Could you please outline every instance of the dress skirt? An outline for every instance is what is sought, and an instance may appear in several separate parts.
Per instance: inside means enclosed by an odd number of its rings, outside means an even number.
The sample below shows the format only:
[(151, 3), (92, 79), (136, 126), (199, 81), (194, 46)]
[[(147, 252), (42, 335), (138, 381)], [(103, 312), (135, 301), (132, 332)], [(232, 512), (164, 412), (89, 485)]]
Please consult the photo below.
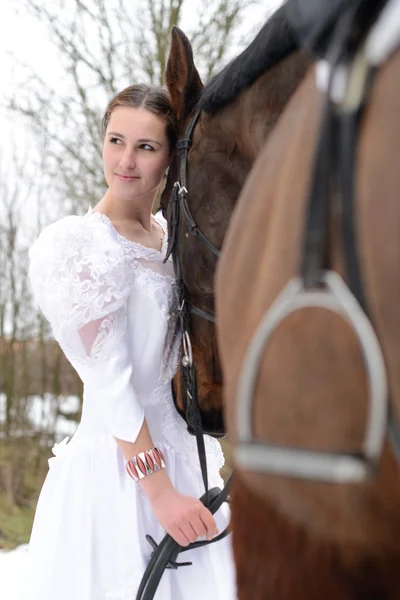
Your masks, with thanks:
[[(24, 600), (126, 600), (135, 600), (138, 587), (153, 550), (145, 537), (149, 533), (158, 544), (166, 534), (155, 518), (148, 500), (141, 489), (126, 473), (124, 459), (113, 437), (106, 434), (82, 436), (78, 431), (69, 444), (65, 441), (54, 447), (55, 457), (49, 460), (50, 469), (40, 495), (28, 553), (28, 570), (25, 580), (27, 584)], [(154, 600), (233, 600), (236, 596), (230, 536), (214, 544), (185, 552), (181, 561), (191, 561), (193, 565), (165, 571)], [(199, 468), (190, 457), (158, 444), (165, 455), (168, 475), (176, 488), (183, 493), (197, 497), (205, 493)], [(215, 516), (221, 532), (229, 522), (229, 510), (225, 504)], [(209, 473), (210, 487), (223, 487), (223, 482), (219, 475)]]

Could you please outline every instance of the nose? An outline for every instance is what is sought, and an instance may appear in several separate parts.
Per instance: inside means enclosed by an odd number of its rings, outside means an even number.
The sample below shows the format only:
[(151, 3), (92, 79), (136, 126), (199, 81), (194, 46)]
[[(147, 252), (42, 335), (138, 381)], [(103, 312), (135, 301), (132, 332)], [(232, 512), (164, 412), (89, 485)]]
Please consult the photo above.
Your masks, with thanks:
[(126, 147), (121, 157), (120, 162), (120, 166), (125, 170), (133, 170), (136, 166), (136, 162), (134, 150), (127, 147)]

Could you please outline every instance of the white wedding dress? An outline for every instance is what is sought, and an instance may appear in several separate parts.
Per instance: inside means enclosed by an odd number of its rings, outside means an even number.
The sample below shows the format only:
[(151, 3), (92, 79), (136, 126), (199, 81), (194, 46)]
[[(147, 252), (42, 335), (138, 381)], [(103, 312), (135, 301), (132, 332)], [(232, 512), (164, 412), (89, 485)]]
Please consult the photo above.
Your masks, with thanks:
[[(130, 241), (120, 235), (105, 215), (90, 211), (85, 217), (69, 216), (45, 228), (30, 251), (30, 277), (35, 296), (44, 314), (51, 324), (55, 337), (85, 385), (82, 418), (73, 439), (56, 445), (49, 463), (50, 468), (39, 499), (29, 547), (28, 569), (24, 576), (27, 586), (23, 600), (135, 600), (136, 592), (152, 551), (144, 535), (149, 534), (159, 543), (166, 534), (157, 521), (141, 488), (126, 474), (123, 457), (113, 437), (135, 442), (145, 416), (155, 446), (159, 447), (166, 457), (167, 471), (175, 487), (183, 493), (198, 497), (204, 493), (195, 441), (173, 405), (170, 382), (177, 365), (179, 338), (173, 335), (173, 272), (171, 260), (163, 264), (167, 243), (166, 224), (161, 216), (155, 217), (164, 230), (163, 251), (159, 252)], [(194, 564), (175, 570), (165, 570), (155, 600), (233, 600), (236, 596), (230, 537), (210, 546), (186, 552), (181, 559)], [(219, 474), (223, 458), (218, 442), (207, 436), (206, 443), (210, 487), (224, 485)], [(230, 519), (226, 504), (216, 515), (220, 532)]]

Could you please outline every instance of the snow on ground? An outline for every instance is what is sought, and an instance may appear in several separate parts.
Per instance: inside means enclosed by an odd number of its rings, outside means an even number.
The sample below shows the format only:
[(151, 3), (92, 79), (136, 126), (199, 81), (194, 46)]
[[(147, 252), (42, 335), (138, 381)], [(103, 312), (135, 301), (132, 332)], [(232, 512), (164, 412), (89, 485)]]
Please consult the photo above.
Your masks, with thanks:
[[(27, 558), (28, 545), (22, 545), (12, 551), (0, 550), (0, 600), (19, 600), (20, 596), (20, 586), (23, 581), (23, 575), (26, 571), (25, 567)], [(32, 423), (32, 429), (37, 431), (48, 428), (51, 423), (52, 414), (54, 410), (53, 406), (54, 402), (49, 393), (45, 398), (33, 397), (29, 398), (29, 406), (28, 415)], [(58, 441), (67, 436), (72, 437), (76, 429), (77, 423), (60, 416), (56, 420), (54, 427)], [(60, 405), (64, 411), (73, 413), (78, 409), (79, 403), (79, 399), (74, 396), (61, 398)], [(4, 418), (4, 412), (5, 400), (4, 395), (0, 394), (0, 424)]]
[(10, 552), (0, 550), (0, 596), (1, 600), (19, 600), (19, 587), (22, 582), (23, 573), (26, 572), (25, 566), (27, 558), (27, 545), (23, 545)]

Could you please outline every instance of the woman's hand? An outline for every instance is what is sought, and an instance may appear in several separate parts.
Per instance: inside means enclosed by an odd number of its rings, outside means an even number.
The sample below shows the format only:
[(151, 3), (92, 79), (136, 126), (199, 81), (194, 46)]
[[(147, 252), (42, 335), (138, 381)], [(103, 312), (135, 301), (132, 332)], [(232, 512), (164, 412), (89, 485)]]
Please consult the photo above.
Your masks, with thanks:
[(217, 526), (214, 518), (210, 511), (199, 500), (181, 493), (171, 486), (161, 492), (150, 501), (154, 512), (159, 522), (170, 536), (181, 546), (187, 546), (191, 543), (195, 542), (199, 537), (204, 536), (210, 541), (218, 532)]

